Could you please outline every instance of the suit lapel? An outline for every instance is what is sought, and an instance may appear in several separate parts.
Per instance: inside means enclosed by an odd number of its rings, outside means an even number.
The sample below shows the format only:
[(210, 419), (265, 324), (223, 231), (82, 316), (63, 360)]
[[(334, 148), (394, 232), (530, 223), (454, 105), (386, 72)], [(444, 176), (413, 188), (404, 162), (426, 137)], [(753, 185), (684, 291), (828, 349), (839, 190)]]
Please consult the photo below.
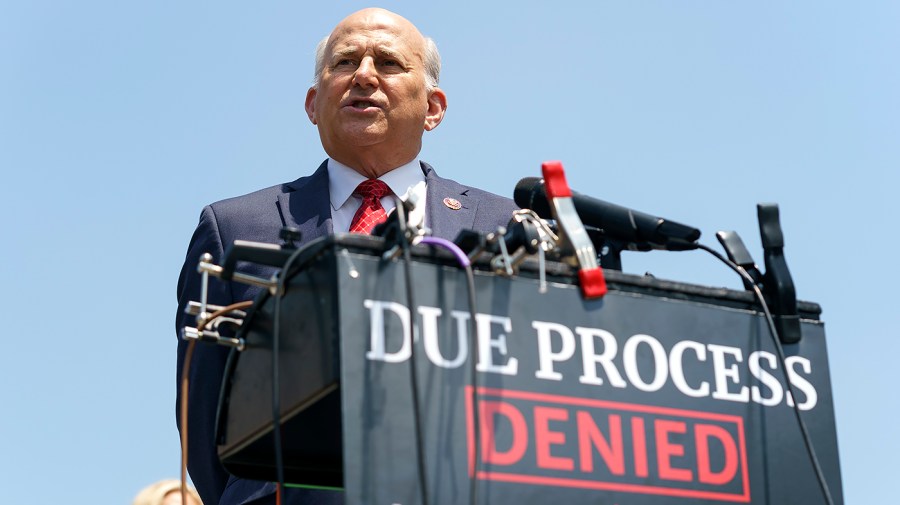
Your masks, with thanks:
[[(333, 233), (327, 164), (327, 160), (311, 175), (287, 184), (288, 191), (278, 196), (278, 207), (284, 225), (298, 228), (302, 235), (301, 243), (306, 243), (314, 239)], [(473, 228), (479, 201), (468, 196), (469, 188), (451, 180), (439, 177), (431, 166), (422, 161), (422, 168), (426, 178), (428, 224), (434, 236), (453, 240), (460, 230)], [(457, 211), (444, 201), (448, 198), (459, 202), (461, 206)]]
[(316, 238), (332, 233), (332, 225), (327, 160), (310, 176), (301, 178), (287, 185), (289, 191), (278, 196), (278, 205), (284, 225), (298, 228), (301, 233), (301, 243), (306, 243)]
[[(468, 196), (469, 189), (453, 181), (439, 177), (431, 166), (423, 162), (422, 167), (426, 177), (427, 206), (428, 224), (434, 236), (453, 240), (460, 230), (473, 228), (479, 201)], [(461, 208), (455, 210), (444, 201), (449, 198), (455, 200), (461, 204)]]

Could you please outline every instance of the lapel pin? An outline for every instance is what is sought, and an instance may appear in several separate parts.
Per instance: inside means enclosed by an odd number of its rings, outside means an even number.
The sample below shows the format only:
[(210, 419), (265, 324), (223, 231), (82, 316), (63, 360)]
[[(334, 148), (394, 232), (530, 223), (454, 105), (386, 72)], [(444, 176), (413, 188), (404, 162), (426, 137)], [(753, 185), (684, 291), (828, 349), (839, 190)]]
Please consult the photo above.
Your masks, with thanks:
[(460, 210), (462, 207), (461, 203), (457, 200), (449, 197), (443, 199), (444, 205), (452, 210)]

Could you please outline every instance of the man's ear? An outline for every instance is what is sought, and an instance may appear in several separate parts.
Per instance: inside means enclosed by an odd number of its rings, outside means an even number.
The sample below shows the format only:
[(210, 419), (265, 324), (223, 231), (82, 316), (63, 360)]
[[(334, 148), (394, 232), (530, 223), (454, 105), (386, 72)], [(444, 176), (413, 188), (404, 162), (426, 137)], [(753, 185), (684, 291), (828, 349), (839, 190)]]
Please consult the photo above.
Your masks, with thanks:
[(428, 107), (425, 118), (424, 127), (425, 131), (430, 131), (437, 127), (441, 122), (447, 109), (447, 101), (445, 93), (439, 88), (434, 88), (429, 92), (428, 103)]
[(315, 113), (315, 99), (317, 94), (317, 90), (311, 86), (308, 91), (306, 97), (305, 104), (305, 108), (308, 115), (310, 121), (315, 125), (317, 124), (317, 121)]

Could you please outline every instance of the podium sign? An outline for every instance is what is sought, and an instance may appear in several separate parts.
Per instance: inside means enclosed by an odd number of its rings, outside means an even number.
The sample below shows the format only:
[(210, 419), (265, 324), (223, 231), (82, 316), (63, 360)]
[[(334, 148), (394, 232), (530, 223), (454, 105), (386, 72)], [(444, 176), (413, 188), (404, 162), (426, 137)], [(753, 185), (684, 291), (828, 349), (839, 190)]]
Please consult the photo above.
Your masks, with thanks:
[[(779, 363), (766, 322), (747, 293), (678, 284), (608, 272), (609, 293), (603, 299), (586, 301), (564, 277), (552, 279), (543, 293), (537, 280), (520, 276), (513, 279), (475, 271), (477, 339), (472, 339), (465, 273), (447, 261), (412, 261), (413, 313), (409, 313), (403, 261), (387, 261), (358, 249), (346, 249), (333, 241), (291, 281), (291, 289), (305, 294), (308, 305), (336, 318), (343, 436), (343, 482), (347, 504), (420, 504), (417, 450), (424, 451), (424, 480), (430, 504), (467, 503), (474, 484), (479, 504), (627, 503), (632, 504), (703, 503), (818, 504), (824, 501), (793, 410), (797, 402), (836, 503), (843, 503), (824, 330), (815, 305), (806, 303), (801, 342), (786, 347), (787, 370)], [(410, 374), (411, 357), (416, 366), (423, 447), (417, 448)], [(797, 394), (790, 396), (785, 371)], [(410, 324), (416, 338), (409, 342)]]

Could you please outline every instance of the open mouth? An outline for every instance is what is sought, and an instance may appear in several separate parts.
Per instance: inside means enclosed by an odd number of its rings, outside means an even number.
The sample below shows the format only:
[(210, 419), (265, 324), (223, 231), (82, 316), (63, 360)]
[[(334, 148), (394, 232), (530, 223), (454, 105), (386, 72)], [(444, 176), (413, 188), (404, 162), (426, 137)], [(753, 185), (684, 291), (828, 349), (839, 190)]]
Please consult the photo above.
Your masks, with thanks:
[(361, 100), (357, 101), (354, 101), (352, 104), (353, 107), (362, 109), (376, 106), (373, 102), (365, 100)]
[(347, 102), (346, 106), (350, 107), (356, 110), (366, 110), (372, 108), (381, 108), (375, 101), (364, 99), (359, 99), (357, 100), (352, 100)]

